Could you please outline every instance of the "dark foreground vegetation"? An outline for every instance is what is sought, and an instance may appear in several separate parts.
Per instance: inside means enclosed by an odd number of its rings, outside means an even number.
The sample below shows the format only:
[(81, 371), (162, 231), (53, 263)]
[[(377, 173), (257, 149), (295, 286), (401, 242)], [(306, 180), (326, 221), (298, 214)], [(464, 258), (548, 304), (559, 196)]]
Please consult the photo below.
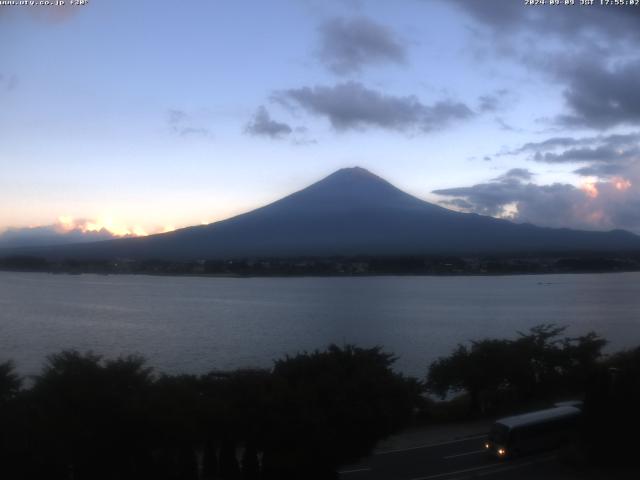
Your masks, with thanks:
[(134, 261), (125, 259), (113, 260), (50, 260), (43, 258), (23, 255), (0, 258), (0, 270), (61, 273), (136, 274), (248, 276), (285, 276), (308, 275), (331, 276), (354, 275), (486, 275), (603, 272), (640, 271), (640, 253), (603, 254), (579, 252), (574, 254), (561, 254), (527, 255), (459, 256), (436, 255), (426, 256), (395, 256), (377, 257), (365, 256), (320, 258), (316, 257), (284, 258), (243, 258), (223, 260), (174, 261), (154, 259)]
[(432, 411), (447, 415), (449, 419), (461, 418), (496, 417), (545, 408), (560, 400), (579, 399), (583, 401), (583, 415), (579, 431), (565, 459), (582, 468), (597, 466), (612, 467), (640, 467), (640, 460), (637, 456), (638, 435), (640, 435), (640, 347), (605, 356), (601, 352), (607, 341), (592, 332), (576, 338), (563, 336), (564, 328), (549, 324), (535, 327), (513, 339), (486, 339), (459, 346), (448, 356), (440, 358), (431, 364), (426, 381), (426, 389), (433, 394), (443, 397), (452, 392), (464, 393)]
[[(157, 375), (137, 356), (106, 360), (92, 354), (66, 351), (49, 357), (40, 375), (26, 381), (18, 376), (10, 362), (0, 364), (0, 478), (70, 480), (97, 479), (335, 479), (337, 467), (369, 454), (379, 440), (410, 424), (427, 426), (437, 421), (489, 417), (541, 407), (557, 400), (583, 398), (585, 415), (570, 460), (583, 468), (635, 465), (636, 437), (640, 431), (640, 348), (603, 357), (604, 340), (593, 333), (576, 338), (563, 337), (563, 328), (543, 324), (513, 339), (487, 339), (460, 346), (430, 366), (425, 383), (392, 371), (394, 357), (381, 349), (331, 346), (325, 351), (300, 354), (277, 361), (271, 370), (216, 371), (203, 375)], [(447, 397), (447, 402), (434, 402), (425, 393)]]
[(0, 366), (0, 479), (137, 479), (335, 479), (338, 466), (369, 453), (377, 441), (407, 424), (420, 400), (419, 383), (391, 371), (393, 357), (377, 348), (371, 349), (332, 346), (327, 351), (301, 354), (278, 361), (272, 370), (240, 370), (227, 373), (213, 372), (202, 376), (182, 375), (155, 375), (139, 356), (104, 361), (96, 355), (67, 351), (51, 356), (40, 374), (29, 388), (21, 389), (21, 380), (8, 362)]

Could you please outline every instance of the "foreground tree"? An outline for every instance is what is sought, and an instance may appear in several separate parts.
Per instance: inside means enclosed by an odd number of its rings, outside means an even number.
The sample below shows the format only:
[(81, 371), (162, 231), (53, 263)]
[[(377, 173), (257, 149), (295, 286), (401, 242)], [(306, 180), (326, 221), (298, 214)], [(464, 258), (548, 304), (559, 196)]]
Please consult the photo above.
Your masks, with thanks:
[(0, 364), (0, 478), (3, 471), (7, 473), (7, 477), (15, 475), (19, 471), (22, 453), (24, 452), (26, 439), (22, 431), (22, 425), (19, 419), (23, 407), (19, 397), (23, 379), (15, 371), (14, 364), (9, 361)]
[(50, 356), (42, 374), (36, 378), (27, 400), (31, 411), (30, 422), (31, 449), (37, 453), (27, 467), (32, 478), (67, 479), (145, 478), (135, 474), (146, 470), (146, 449), (152, 438), (146, 406), (147, 389), (151, 382), (151, 372), (140, 357), (130, 357), (104, 363), (101, 357), (90, 353), (82, 354), (75, 351), (67, 351)]
[(8, 361), (0, 364), (0, 408), (16, 396), (20, 390), (22, 384), (22, 380), (19, 375), (15, 371), (15, 367), (12, 361)]
[(552, 324), (545, 324), (531, 328), (528, 333), (520, 333), (516, 340), (498, 339), (487, 339), (479, 341), (472, 341), (470, 347), (461, 344), (448, 356), (439, 358), (430, 365), (426, 383), (428, 391), (444, 398), (448, 393), (465, 392), (469, 395), (471, 414), (483, 413), (491, 408), (501, 399), (507, 398), (517, 402), (521, 402), (584, 391), (585, 382), (597, 364), (606, 341), (593, 332), (575, 338), (559, 336), (565, 331), (565, 327), (559, 327)]
[(269, 407), (269, 423), (264, 452), (264, 478), (283, 479), (318, 479), (337, 478), (336, 470), (338, 466), (368, 454), (379, 440), (401, 428), (408, 422), (420, 400), (421, 387), (416, 380), (406, 378), (391, 369), (396, 358), (378, 348), (363, 349), (352, 346), (340, 347), (333, 345), (323, 352), (305, 353), (276, 362), (273, 374), (273, 389)]
[(640, 346), (611, 356), (596, 369), (590, 377), (585, 399), (584, 442), (584, 451), (589, 462), (608, 466), (637, 467), (637, 436), (640, 429)]
[(514, 350), (511, 342), (504, 340), (484, 340), (471, 342), (471, 346), (460, 345), (447, 357), (442, 357), (433, 362), (429, 369), (426, 386), (429, 391), (444, 398), (451, 392), (458, 392), (463, 391), (469, 394), (471, 413), (483, 413), (487, 404), (486, 396), (487, 392), (493, 392), (508, 385), (509, 379), (512, 375), (513, 365), (509, 360), (513, 361), (512, 355)]

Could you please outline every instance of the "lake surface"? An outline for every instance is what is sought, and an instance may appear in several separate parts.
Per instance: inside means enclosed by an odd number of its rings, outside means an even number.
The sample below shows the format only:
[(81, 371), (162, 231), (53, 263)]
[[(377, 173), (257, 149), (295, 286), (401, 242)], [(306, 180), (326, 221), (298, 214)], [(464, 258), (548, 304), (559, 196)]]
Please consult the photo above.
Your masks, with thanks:
[(512, 337), (536, 324), (552, 322), (568, 326), (567, 334), (575, 335), (594, 330), (611, 341), (608, 351), (640, 345), (640, 273), (605, 274), (448, 277), (235, 278), (69, 275), (0, 272), (0, 360), (13, 359), (22, 374), (38, 373), (47, 355), (68, 348), (91, 351), (110, 357), (133, 353), (143, 354), (158, 371), (201, 373), (214, 369), (271, 366), (275, 359), (304, 350), (322, 349), (330, 343), (354, 343), (360, 346), (382, 345), (399, 356), (395, 368), (411, 375), (423, 376), (431, 360), (448, 353), (458, 342), (489, 337)]

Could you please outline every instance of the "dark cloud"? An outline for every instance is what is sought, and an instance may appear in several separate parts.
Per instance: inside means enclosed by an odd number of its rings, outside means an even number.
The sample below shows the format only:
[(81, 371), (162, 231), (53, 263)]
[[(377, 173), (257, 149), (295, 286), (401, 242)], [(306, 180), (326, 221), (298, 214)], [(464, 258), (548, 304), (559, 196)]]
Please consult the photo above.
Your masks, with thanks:
[(192, 116), (183, 110), (177, 109), (169, 109), (167, 112), (167, 121), (172, 132), (182, 137), (194, 136), (207, 137), (211, 137), (213, 136), (209, 128), (196, 124)]
[(637, 8), (601, 6), (598, 0), (591, 6), (585, 7), (579, 5), (579, 0), (575, 0), (576, 5), (552, 7), (547, 6), (533, 7), (524, 6), (522, 1), (504, 0), (486, 0), (480, 1), (458, 0), (446, 0), (446, 4), (453, 4), (481, 23), (498, 32), (506, 33), (530, 31), (536, 33), (539, 39), (550, 34), (570, 38), (575, 41), (577, 35), (588, 36), (593, 35), (610, 36), (614, 39), (640, 37), (638, 26), (640, 19), (640, 12)]
[(267, 136), (271, 138), (280, 138), (289, 135), (293, 131), (291, 127), (285, 123), (278, 122), (272, 119), (264, 106), (260, 106), (252, 119), (245, 127), (245, 133), (256, 136)]
[(601, 178), (606, 178), (619, 175), (623, 175), (627, 169), (627, 165), (603, 164), (594, 164), (587, 166), (576, 169), (574, 172), (575, 173), (582, 176), (593, 176)]
[(640, 92), (636, 87), (640, 81), (640, 57), (637, 45), (640, 38), (640, 9), (631, 7), (615, 8), (600, 5), (598, 0), (593, 6), (526, 7), (520, 2), (509, 0), (486, 0), (481, 2), (464, 0), (446, 0), (487, 28), (477, 35), (493, 52), (513, 58), (537, 74), (546, 75), (563, 93), (567, 110), (555, 118), (555, 123), (564, 126), (602, 129), (623, 125), (640, 125)]
[(464, 211), (506, 218), (519, 222), (526, 222), (542, 226), (608, 230), (618, 228), (640, 232), (640, 190), (636, 186), (640, 180), (640, 167), (636, 165), (626, 171), (627, 178), (616, 177), (606, 180), (585, 184), (580, 188), (573, 185), (557, 183), (546, 185), (539, 185), (529, 182), (524, 171), (515, 173), (513, 169), (491, 181), (470, 186), (437, 190), (432, 193), (449, 198), (441, 203)]
[(540, 142), (529, 142), (505, 155), (530, 154), (529, 159), (539, 162), (554, 164), (581, 163), (586, 165), (576, 169), (575, 173), (585, 176), (597, 176), (603, 178), (619, 175), (624, 175), (627, 169), (634, 169), (640, 160), (640, 131), (622, 134), (600, 135), (580, 138), (566, 137), (553, 137)]
[(351, 19), (335, 18), (327, 21), (320, 27), (321, 39), (321, 46), (319, 52), (319, 58), (326, 67), (336, 74), (343, 75), (361, 71), (363, 67), (371, 64), (390, 63), (402, 64), (406, 62), (406, 52), (404, 44), (396, 37), (392, 31), (384, 26), (364, 17), (357, 17)]
[[(581, 126), (597, 128), (606, 128), (624, 124), (631, 125), (640, 124), (640, 91), (638, 87), (640, 83), (640, 60), (609, 67), (603, 64), (592, 62), (579, 63), (575, 65), (561, 65), (558, 69), (558, 73), (567, 83), (564, 96), (571, 113), (559, 116), (557, 120), (562, 124), (570, 126)], [(640, 21), (637, 26), (640, 31)]]
[[(456, 197), (456, 201), (463, 200), (467, 205), (464, 210), (485, 215), (498, 216), (503, 215), (506, 206), (511, 203), (529, 199), (530, 200), (536, 195), (538, 186), (531, 184), (524, 184), (517, 178), (512, 177), (505, 174), (490, 182), (478, 184), (468, 187), (460, 187), (436, 190), (432, 193), (439, 195), (449, 197)], [(571, 186), (554, 185), (547, 188), (553, 191), (557, 191), (558, 189)], [(452, 200), (448, 200), (449, 204)]]
[(467, 203), (468, 207), (462, 207), (464, 211), (499, 217), (508, 218), (518, 222), (526, 222), (542, 226), (563, 227), (585, 227), (583, 221), (576, 222), (573, 205), (583, 203), (588, 200), (587, 194), (568, 184), (537, 185), (530, 183), (524, 183), (514, 179), (506, 181), (494, 181), (471, 186), (438, 190), (433, 193), (440, 195), (454, 197)]
[(537, 152), (553, 150), (553, 149), (567, 147), (571, 147), (593, 143), (593, 137), (585, 139), (578, 139), (571, 137), (553, 137), (541, 142), (530, 142), (517, 149), (506, 153), (509, 154), (515, 154), (527, 152)]
[(534, 155), (534, 160), (547, 163), (606, 163), (621, 164), (634, 159), (639, 158), (640, 151), (637, 146), (625, 149), (613, 147), (606, 145), (593, 148), (579, 148), (566, 150), (561, 153), (548, 153), (542, 154), (539, 152)]
[(442, 128), (453, 122), (473, 117), (473, 112), (463, 103), (447, 100), (437, 102), (431, 105), (424, 105), (414, 96), (393, 96), (369, 89), (356, 82), (347, 82), (331, 87), (319, 86), (285, 90), (276, 93), (273, 98), (277, 101), (289, 106), (298, 106), (310, 113), (326, 117), (335, 129), (341, 131), (371, 127), (376, 127), (390, 130), (405, 131), (417, 130), (426, 132)]

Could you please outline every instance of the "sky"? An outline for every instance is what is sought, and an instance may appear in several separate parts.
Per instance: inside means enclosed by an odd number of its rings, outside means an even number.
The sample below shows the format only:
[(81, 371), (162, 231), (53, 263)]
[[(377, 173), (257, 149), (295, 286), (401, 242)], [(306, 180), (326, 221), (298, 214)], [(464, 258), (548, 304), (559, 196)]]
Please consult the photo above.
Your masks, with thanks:
[(220, 220), (274, 201), (344, 167), (363, 166), (413, 195), (450, 208), (547, 226), (602, 230), (620, 228), (640, 232), (640, 6), (560, 5), (527, 6), (520, 0), (403, 0), (392, 2), (357, 0), (201, 0), (165, 1), (89, 0), (82, 5), (0, 5), (0, 243), (26, 237), (69, 235), (94, 239), (112, 235), (142, 235)]

